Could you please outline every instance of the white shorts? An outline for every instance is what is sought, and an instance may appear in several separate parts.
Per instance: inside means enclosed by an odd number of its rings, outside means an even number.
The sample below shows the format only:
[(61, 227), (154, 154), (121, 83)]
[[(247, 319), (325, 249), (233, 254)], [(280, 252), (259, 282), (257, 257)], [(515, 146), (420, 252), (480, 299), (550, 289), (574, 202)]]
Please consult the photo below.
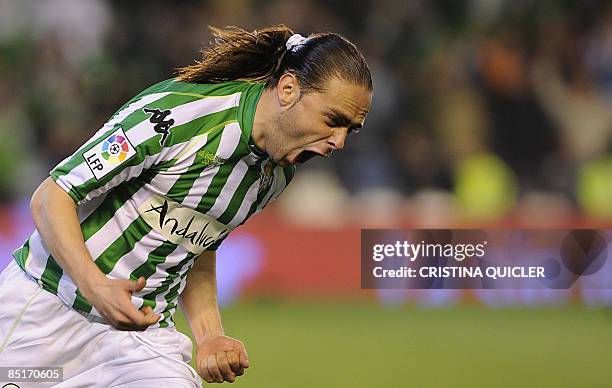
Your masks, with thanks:
[(173, 328), (163, 328), (149, 329), (143, 332), (117, 330), (108, 325), (82, 315), (66, 305), (55, 295), (46, 291), (13, 261), (0, 275), (0, 367), (63, 367), (63, 383), (16, 383), (20, 387), (112, 387), (201, 387), (201, 382), (195, 371), (187, 363), (191, 360), (192, 344), (189, 338)]

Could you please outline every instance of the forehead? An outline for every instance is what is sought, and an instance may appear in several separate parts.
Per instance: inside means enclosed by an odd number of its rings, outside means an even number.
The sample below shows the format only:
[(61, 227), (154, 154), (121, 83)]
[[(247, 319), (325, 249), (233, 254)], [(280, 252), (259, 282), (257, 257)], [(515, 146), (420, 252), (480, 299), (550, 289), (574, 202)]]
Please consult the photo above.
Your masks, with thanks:
[(358, 122), (362, 122), (370, 108), (372, 93), (366, 88), (349, 82), (337, 77), (332, 77), (324, 83), (322, 91), (313, 93), (317, 95), (317, 101), (320, 108), (324, 110), (335, 111), (345, 114), (351, 119)]

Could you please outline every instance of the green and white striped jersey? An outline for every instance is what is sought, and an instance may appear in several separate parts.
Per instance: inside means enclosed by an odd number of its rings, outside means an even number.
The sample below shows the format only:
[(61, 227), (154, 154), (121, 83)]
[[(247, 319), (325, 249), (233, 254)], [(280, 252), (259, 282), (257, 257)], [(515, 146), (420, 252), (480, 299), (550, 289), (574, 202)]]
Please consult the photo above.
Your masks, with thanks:
[[(131, 298), (137, 308), (150, 306), (163, 316), (155, 327), (171, 326), (179, 295), (185, 286), (187, 273), (197, 256), (205, 250), (215, 250), (231, 231), (280, 195), (294, 175), (294, 166), (279, 167), (252, 144), (251, 133), (256, 106), (264, 87), (261, 83), (232, 82), (206, 85), (187, 83), (171, 79), (150, 87), (127, 103), (82, 147), (52, 170), (50, 175), (78, 204), (78, 214), (86, 246), (96, 264), (108, 277), (118, 279), (136, 279), (142, 275), (147, 279), (145, 288)], [(51, 256), (38, 231), (34, 232), (25, 244), (13, 253), (17, 263), (47, 290), (58, 295), (64, 303), (86, 313), (100, 315), (80, 293), (75, 284)]]

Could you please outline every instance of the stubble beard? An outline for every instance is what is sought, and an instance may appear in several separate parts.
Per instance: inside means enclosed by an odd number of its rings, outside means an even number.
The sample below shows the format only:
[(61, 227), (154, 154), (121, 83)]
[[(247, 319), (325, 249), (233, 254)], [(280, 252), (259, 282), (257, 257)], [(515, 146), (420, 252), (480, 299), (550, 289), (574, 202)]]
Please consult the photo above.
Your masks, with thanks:
[(284, 114), (280, 115), (277, 120), (273, 129), (271, 138), (269, 140), (269, 146), (267, 147), (269, 151), (269, 155), (275, 163), (279, 163), (286, 157), (290, 150), (288, 146), (288, 138), (287, 131), (292, 128), (294, 120), (291, 111), (288, 111)]

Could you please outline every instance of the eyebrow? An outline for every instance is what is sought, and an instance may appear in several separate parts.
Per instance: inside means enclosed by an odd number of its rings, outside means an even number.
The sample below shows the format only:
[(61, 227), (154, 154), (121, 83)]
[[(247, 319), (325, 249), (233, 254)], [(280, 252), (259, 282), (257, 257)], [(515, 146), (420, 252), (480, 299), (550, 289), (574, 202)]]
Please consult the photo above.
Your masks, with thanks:
[(349, 125), (349, 128), (359, 129), (362, 128), (362, 123), (354, 123), (343, 113), (336, 110), (332, 108), (330, 108), (331, 113), (330, 117), (331, 115), (335, 116), (333, 118), (337, 120), (340, 124), (345, 125)]

